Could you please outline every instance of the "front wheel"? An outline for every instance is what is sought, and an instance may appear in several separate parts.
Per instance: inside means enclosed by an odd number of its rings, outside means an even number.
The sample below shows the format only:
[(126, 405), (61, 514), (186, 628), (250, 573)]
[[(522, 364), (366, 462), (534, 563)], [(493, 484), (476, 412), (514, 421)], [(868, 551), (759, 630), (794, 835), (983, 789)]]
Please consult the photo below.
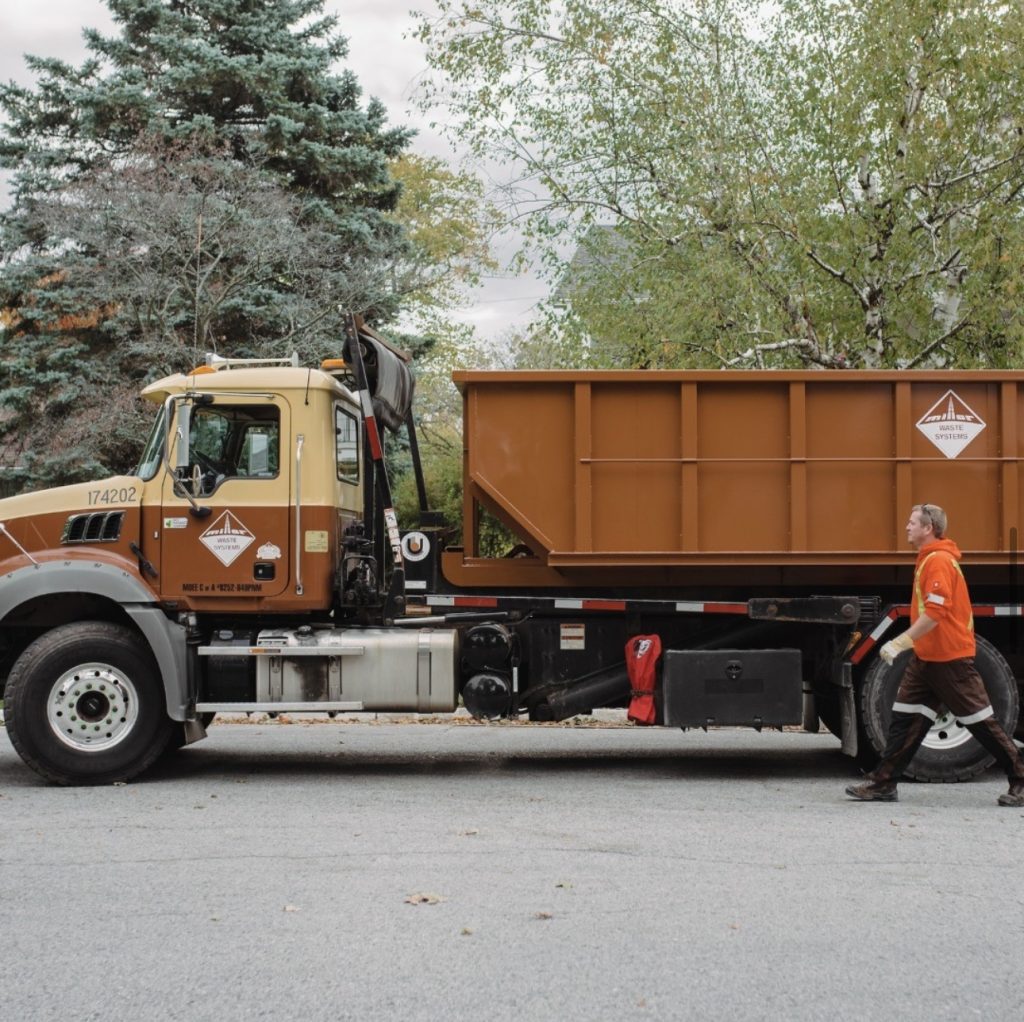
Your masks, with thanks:
[(6, 727), (12, 743), (23, 760), (42, 777), (62, 785), (111, 783), (131, 779), (152, 764), (163, 751), (171, 737), (171, 723), (165, 713), (163, 693), (156, 664), (138, 636), (125, 627), (107, 622), (81, 622), (58, 627), (40, 637), (23, 652), (10, 673), (5, 694)]
[[(965, 780), (982, 772), (992, 765), (993, 759), (954, 716), (946, 710), (932, 726), (904, 774), (910, 779), (940, 782)], [(878, 755), (884, 750), (895, 698), (904, 669), (912, 653), (904, 652), (890, 666), (878, 657), (867, 672), (860, 691), (861, 717), (867, 737)], [(987, 640), (977, 635), (975, 665), (985, 684), (997, 719), (1007, 733), (1012, 735), (1017, 721), (1019, 700), (1016, 680), (1006, 661)]]

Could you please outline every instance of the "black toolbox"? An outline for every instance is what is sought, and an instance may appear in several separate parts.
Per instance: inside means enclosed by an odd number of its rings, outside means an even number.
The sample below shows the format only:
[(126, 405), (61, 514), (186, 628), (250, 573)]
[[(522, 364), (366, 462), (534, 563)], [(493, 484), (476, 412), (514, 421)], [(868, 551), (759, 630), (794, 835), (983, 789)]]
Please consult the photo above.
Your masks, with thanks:
[(720, 725), (776, 726), (799, 724), (802, 719), (802, 656), (798, 649), (744, 650), (669, 650), (664, 653), (662, 675), (662, 723), (672, 726), (697, 727)]

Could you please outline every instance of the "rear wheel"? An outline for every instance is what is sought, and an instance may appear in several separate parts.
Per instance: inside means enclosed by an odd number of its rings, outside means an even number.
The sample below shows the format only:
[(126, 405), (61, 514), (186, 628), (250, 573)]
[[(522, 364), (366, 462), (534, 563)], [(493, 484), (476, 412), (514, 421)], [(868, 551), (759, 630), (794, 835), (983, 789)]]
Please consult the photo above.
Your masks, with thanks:
[[(931, 728), (905, 773), (908, 778), (923, 781), (954, 781), (965, 780), (986, 770), (994, 761), (964, 726), (946, 711)], [(909, 651), (902, 654), (890, 666), (878, 657), (867, 672), (860, 691), (861, 716), (866, 735), (879, 756), (884, 748), (892, 713), (892, 707), (903, 671), (911, 655)], [(985, 684), (997, 719), (1008, 734), (1012, 734), (1016, 725), (1019, 701), (1016, 681), (1006, 661), (987, 640), (976, 636), (977, 646), (975, 665)]]
[(125, 627), (105, 622), (83, 622), (61, 626), (41, 636), (22, 653), (11, 672), (5, 692), (6, 725), (9, 737), (22, 759), (44, 778), (60, 784), (102, 784), (128, 780), (147, 768), (163, 751), (171, 736), (171, 723), (165, 714), (163, 693), (156, 664), (138, 636)]

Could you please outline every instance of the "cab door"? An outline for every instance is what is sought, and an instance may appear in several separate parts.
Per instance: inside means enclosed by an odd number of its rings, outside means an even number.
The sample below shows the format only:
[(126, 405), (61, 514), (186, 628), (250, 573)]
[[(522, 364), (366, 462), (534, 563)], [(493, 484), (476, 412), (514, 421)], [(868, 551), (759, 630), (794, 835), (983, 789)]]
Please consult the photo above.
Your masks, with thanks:
[[(258, 598), (280, 595), (288, 586), (291, 572), (289, 535), (291, 480), (291, 461), (285, 440), (290, 434), (290, 408), (281, 397), (215, 395), (190, 404), (188, 419), (188, 465), (178, 470), (178, 485), (169, 474), (163, 486), (159, 577), (162, 597), (169, 599), (205, 597)], [(198, 518), (192, 503), (210, 512)], [(178, 423), (186, 421), (179, 411)]]

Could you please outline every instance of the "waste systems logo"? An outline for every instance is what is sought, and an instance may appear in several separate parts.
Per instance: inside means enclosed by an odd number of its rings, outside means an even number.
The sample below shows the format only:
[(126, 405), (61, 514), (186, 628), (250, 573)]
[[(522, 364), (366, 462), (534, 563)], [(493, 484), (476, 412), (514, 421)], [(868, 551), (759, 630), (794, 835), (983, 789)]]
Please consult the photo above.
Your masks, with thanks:
[(918, 429), (949, 459), (956, 458), (986, 427), (986, 423), (953, 391), (949, 390), (928, 410), (916, 424)]
[(256, 538), (242, 523), (229, 512), (225, 511), (200, 537), (201, 542), (226, 566), (230, 566)]

